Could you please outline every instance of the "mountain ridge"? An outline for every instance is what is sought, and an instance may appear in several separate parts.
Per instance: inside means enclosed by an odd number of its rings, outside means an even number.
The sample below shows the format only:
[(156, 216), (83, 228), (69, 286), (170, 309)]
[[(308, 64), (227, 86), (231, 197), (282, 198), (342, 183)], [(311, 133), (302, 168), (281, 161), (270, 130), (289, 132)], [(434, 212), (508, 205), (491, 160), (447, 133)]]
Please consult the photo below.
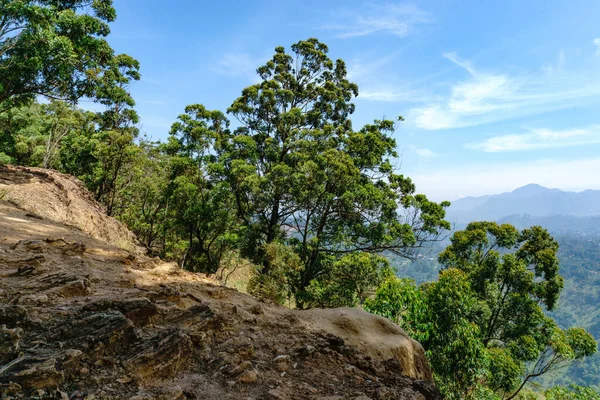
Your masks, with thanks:
[(579, 192), (565, 191), (554, 188), (547, 188), (538, 184), (533, 183), (515, 189), (509, 192), (491, 195), (465, 197), (452, 203), (447, 212), (448, 219), (453, 222), (462, 223), (478, 220), (496, 220), (515, 215), (527, 215), (533, 217), (547, 217), (555, 215), (581, 216), (600, 216), (600, 190), (589, 189)]

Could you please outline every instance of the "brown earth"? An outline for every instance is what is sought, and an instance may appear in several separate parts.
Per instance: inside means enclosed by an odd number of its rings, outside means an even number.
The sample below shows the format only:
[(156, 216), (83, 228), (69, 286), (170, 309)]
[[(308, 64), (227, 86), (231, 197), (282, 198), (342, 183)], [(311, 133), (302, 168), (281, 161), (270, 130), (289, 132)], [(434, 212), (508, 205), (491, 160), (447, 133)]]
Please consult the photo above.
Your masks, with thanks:
[(81, 182), (72, 176), (40, 168), (5, 166), (0, 166), (0, 191), (7, 191), (3, 199), (29, 213), (31, 217), (42, 216), (46, 219), (76, 228), (80, 230), (92, 238), (104, 241), (118, 247), (137, 253), (144, 251), (133, 234), (119, 221), (106, 215), (105, 210), (100, 204), (96, 202)]
[(176, 265), (141, 255), (132, 234), (119, 222), (105, 215), (77, 180), (51, 171), (0, 166), (0, 251), (0, 398), (61, 399), (340, 399), (441, 399), (431, 380), (431, 372), (421, 346), (388, 320), (357, 309), (338, 309), (299, 311), (264, 303), (201, 275), (181, 270)]

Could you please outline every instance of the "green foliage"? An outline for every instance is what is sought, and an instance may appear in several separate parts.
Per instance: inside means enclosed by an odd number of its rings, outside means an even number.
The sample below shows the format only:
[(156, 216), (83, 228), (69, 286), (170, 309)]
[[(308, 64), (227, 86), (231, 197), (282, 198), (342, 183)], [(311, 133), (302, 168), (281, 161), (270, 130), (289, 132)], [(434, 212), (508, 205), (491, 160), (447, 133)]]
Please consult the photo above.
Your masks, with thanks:
[(284, 304), (287, 299), (289, 303), (292, 299), (293, 289), (290, 285), (289, 277), (297, 274), (301, 271), (302, 267), (300, 259), (296, 253), (289, 247), (277, 242), (264, 244), (264, 252), (266, 259), (270, 264), (269, 274), (261, 273), (260, 268), (254, 277), (248, 282), (248, 292), (258, 298), (270, 300), (278, 304)]
[(207, 110), (200, 106), (190, 106), (172, 127), (169, 142), (163, 146), (169, 172), (169, 181), (164, 189), (166, 196), (163, 201), (167, 201), (173, 211), (169, 216), (171, 222), (170, 226), (179, 240), (187, 240), (187, 244), (180, 260), (182, 267), (195, 271), (201, 271), (211, 274), (217, 271), (224, 255), (238, 243), (240, 229), (235, 212), (234, 199), (226, 182), (211, 179), (213, 155), (209, 153), (209, 148), (215, 144), (221, 131), (226, 129), (228, 123), (220, 112)]
[[(448, 399), (470, 398), (475, 399), (484, 398), (478, 383), (484, 376), (487, 359), (484, 347), (480, 339), (479, 327), (472, 321), (478, 310), (478, 301), (464, 272), (456, 269), (449, 269), (440, 273), (440, 278), (437, 283), (426, 284), (417, 287), (413, 281), (390, 277), (378, 288), (375, 296), (365, 302), (365, 310), (387, 317), (400, 324), (408, 333), (425, 347), (430, 362), (435, 373), (436, 382)], [(473, 393), (479, 393), (479, 398)]]
[[(418, 326), (424, 314), (425, 301), (415, 282), (409, 279), (400, 279), (393, 276), (388, 276), (378, 287), (374, 296), (365, 300), (364, 306), (365, 310), (385, 317), (402, 326), (413, 337), (427, 331), (427, 327)], [(427, 337), (420, 336), (419, 340), (427, 339)]]
[[(336, 264), (336, 260), (348, 254), (364, 252), (375, 253), (386, 251), (408, 256), (413, 248), (433, 238), (449, 224), (443, 220), (447, 203), (434, 203), (417, 194), (411, 180), (393, 172), (392, 161), (396, 155), (392, 121), (378, 120), (355, 131), (349, 118), (355, 107), (351, 101), (358, 93), (358, 87), (347, 80), (344, 61), (329, 59), (327, 46), (313, 38), (293, 44), (289, 55), (283, 47), (276, 48), (272, 60), (257, 70), (262, 82), (244, 89), (241, 96), (233, 102), (228, 112), (238, 119), (240, 126), (232, 133), (227, 128), (228, 122), (221, 113), (211, 115), (222, 124), (220, 129), (207, 132), (202, 124), (198, 125), (194, 113), (206, 111), (199, 105), (187, 107), (193, 113), (177, 127), (188, 137), (203, 136), (212, 179), (228, 182), (235, 198), (236, 214), (244, 227), (243, 254), (262, 267), (260, 273), (269, 275), (271, 267), (264, 253), (265, 244), (280, 242), (292, 247), (304, 265), (301, 271), (288, 279), (299, 308), (321, 303), (328, 289), (323, 287), (325, 281), (335, 274), (344, 274), (342, 264)], [(355, 302), (348, 294), (335, 301), (349, 304)]]
[(325, 269), (325, 273), (313, 280), (307, 288), (307, 302), (312, 307), (352, 307), (363, 303), (372, 294), (372, 290), (377, 287), (382, 277), (389, 268), (387, 261), (384, 257), (363, 252), (364, 253), (352, 253), (331, 261), (331, 265)]
[(520, 232), (510, 225), (500, 225), (488, 222), (470, 223), (466, 230), (456, 232), (451, 238), (451, 244), (440, 255), (439, 260), (446, 268), (440, 272), (438, 281), (421, 285), (418, 289), (405, 281), (388, 281), (381, 285), (373, 300), (366, 301), (366, 308), (370, 311), (398, 320), (405, 329), (419, 339), (426, 349), (440, 387), (449, 398), (468, 398), (485, 389), (504, 399), (516, 398), (530, 380), (567, 366), (596, 352), (597, 345), (592, 335), (581, 328), (560, 329), (552, 319), (544, 314), (543, 308), (550, 309), (555, 307), (564, 280), (558, 273), (557, 244), (548, 232), (537, 226)]
[(440, 273), (439, 281), (433, 285), (425, 285), (423, 289), (427, 305), (427, 313), (425, 317), (430, 327), (427, 338), (421, 342), (427, 350), (432, 367), (436, 374), (436, 380), (448, 399), (457, 399), (468, 398), (483, 376), (486, 362), (485, 347), (480, 339), (480, 327), (473, 322), (479, 309), (479, 304), (466, 274), (458, 269), (449, 269)]
[(64, 102), (52, 101), (46, 105), (34, 102), (23, 107), (10, 109), (0, 114), (0, 145), (6, 158), (6, 163), (10, 163), (59, 169), (60, 165), (58, 153), (62, 139), (71, 132), (78, 129), (85, 125), (83, 114)]
[(544, 394), (546, 400), (600, 400), (600, 392), (588, 387), (583, 387), (576, 385), (571, 385), (567, 387), (563, 386), (557, 386), (545, 391)]
[(13, 159), (5, 153), (4, 152), (0, 152), (0, 165), (3, 165), (12, 163)]
[(166, 234), (172, 225), (171, 217), (172, 211), (168, 189), (171, 181), (170, 164), (170, 158), (161, 151), (159, 144), (150, 142), (143, 138), (139, 143), (139, 152), (135, 161), (128, 171), (129, 175), (128, 183), (120, 193), (121, 211), (119, 217), (136, 235), (145, 246), (152, 252), (166, 256), (167, 252)]
[[(0, 68), (0, 111), (24, 104), (40, 95), (55, 99), (62, 99), (74, 102), (85, 96), (94, 99), (122, 97), (123, 91), (118, 84), (121, 77), (119, 67), (129, 67), (137, 62), (125, 56), (116, 56), (104, 37), (110, 33), (109, 24), (117, 17), (111, 0), (98, 0), (92, 1), (76, 0), (40, 1), (26, 0), (12, 1), (2, 0), (0, 4)], [(136, 79), (135, 72), (129, 74), (130, 78)]]

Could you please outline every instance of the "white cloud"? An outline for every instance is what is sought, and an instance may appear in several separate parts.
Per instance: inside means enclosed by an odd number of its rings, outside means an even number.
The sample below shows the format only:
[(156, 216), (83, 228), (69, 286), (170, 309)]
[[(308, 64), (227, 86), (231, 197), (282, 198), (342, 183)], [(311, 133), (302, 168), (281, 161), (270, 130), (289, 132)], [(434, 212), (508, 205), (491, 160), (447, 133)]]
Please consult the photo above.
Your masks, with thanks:
[(564, 52), (565, 51), (561, 49), (558, 56), (556, 63), (543, 66), (541, 70), (550, 76), (554, 74), (562, 72), (565, 66), (566, 62), (566, 57)]
[(391, 90), (384, 89), (380, 90), (371, 91), (367, 90), (363, 91), (359, 91), (359, 96), (357, 97), (364, 100), (385, 101), (397, 101), (403, 98), (404, 96), (402, 93)]
[(441, 107), (437, 106), (432, 106), (430, 107), (420, 108), (409, 111), (409, 120), (414, 121), (415, 124), (420, 127), (431, 130), (446, 129), (459, 125), (457, 117), (451, 113), (448, 112)]
[[(597, 72), (568, 74), (563, 72), (560, 76), (543, 76), (539, 73), (531, 75), (512, 75), (504, 73), (491, 73), (478, 71), (469, 61), (461, 59), (454, 53), (445, 53), (443, 56), (464, 69), (470, 74), (469, 78), (455, 83), (451, 87), (450, 92), (439, 101), (435, 101), (424, 106), (412, 109), (408, 114), (408, 120), (414, 122), (418, 127), (431, 130), (448, 129), (473, 126), (531, 115), (539, 114), (559, 109), (579, 106), (600, 100), (600, 77)], [(564, 65), (564, 57), (559, 55), (558, 66)]]
[(600, 162), (600, 158), (592, 158), (568, 161), (553, 161), (541, 160), (530, 162), (498, 164), (492, 165), (488, 164), (464, 165), (456, 169), (440, 168), (428, 173), (408, 173), (415, 184), (419, 193), (423, 193), (434, 200), (454, 200), (466, 196), (479, 196), (510, 191), (530, 183), (537, 183), (543, 186), (573, 191), (581, 191), (587, 189), (600, 189)]
[(475, 69), (473, 67), (469, 61), (461, 59), (455, 52), (448, 52), (441, 55), (445, 58), (446, 58), (455, 64), (461, 67), (471, 74), (472, 75), (476, 75)]
[(359, 94), (358, 99), (364, 100), (390, 102), (397, 102), (401, 101), (408, 102), (422, 102), (432, 98), (427, 96), (423, 92), (412, 90), (403, 91), (399, 89), (387, 88), (380, 88), (374, 87), (371, 89), (363, 90), (359, 90)]
[(372, 60), (366, 62), (358, 59), (353, 59), (347, 63), (347, 75), (348, 79), (353, 81), (358, 80), (365, 78), (371, 78), (375, 74), (383, 67), (387, 64), (394, 58), (395, 54), (393, 54), (378, 59)]
[(226, 53), (221, 57), (211, 69), (214, 72), (221, 75), (233, 77), (255, 76), (257, 67), (263, 64), (262, 59), (260, 60), (245, 53)]
[(385, 4), (369, 4), (367, 8), (361, 10), (343, 11), (340, 13), (344, 18), (340, 22), (323, 26), (321, 28), (336, 31), (336, 36), (340, 38), (350, 38), (370, 35), (373, 34), (383, 34), (404, 37), (412, 33), (416, 25), (428, 23), (432, 21), (431, 16), (425, 11), (412, 4), (400, 3), (389, 3)]
[(593, 43), (596, 47), (596, 56), (600, 56), (600, 36), (599, 38), (595, 38), (593, 41)]
[(552, 148), (570, 146), (577, 146), (600, 143), (600, 125), (593, 125), (586, 127), (563, 130), (541, 129), (532, 129), (529, 133), (504, 135), (493, 137), (479, 143), (468, 144), (466, 147), (479, 150), (486, 152), (500, 152), (530, 150)]
[(429, 149), (416, 146), (409, 146), (409, 149), (414, 153), (421, 157), (425, 158), (429, 158), (437, 156), (436, 155), (436, 153)]

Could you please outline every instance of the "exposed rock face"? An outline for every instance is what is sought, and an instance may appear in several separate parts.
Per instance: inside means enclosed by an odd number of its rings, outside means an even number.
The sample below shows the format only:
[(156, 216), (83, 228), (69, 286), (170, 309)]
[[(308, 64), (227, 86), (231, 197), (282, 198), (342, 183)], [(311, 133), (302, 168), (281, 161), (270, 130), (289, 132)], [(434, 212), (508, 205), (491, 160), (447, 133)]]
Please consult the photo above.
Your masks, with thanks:
[[(388, 320), (354, 309), (296, 311), (263, 303), (199, 275), (180, 270), (176, 265), (145, 257), (117, 247), (112, 235), (95, 235), (49, 219), (46, 212), (33, 214), (6, 202), (0, 202), (0, 398), (75, 399), (436, 399), (440, 396), (431, 382), (431, 372), (421, 346)], [(9, 180), (0, 169), (0, 182), (21, 182), (20, 175), (12, 170)], [(49, 197), (44, 208), (60, 210), (62, 206), (51, 203), (58, 200)], [(92, 220), (106, 218), (94, 214)]]
[(30, 217), (37, 217), (71, 226), (81, 230), (91, 237), (134, 252), (140, 251), (134, 235), (120, 222), (106, 215), (103, 207), (96, 202), (80, 181), (71, 176), (40, 168), (35, 168), (11, 166), (0, 166), (0, 189), (8, 189), (5, 200), (27, 212)]

